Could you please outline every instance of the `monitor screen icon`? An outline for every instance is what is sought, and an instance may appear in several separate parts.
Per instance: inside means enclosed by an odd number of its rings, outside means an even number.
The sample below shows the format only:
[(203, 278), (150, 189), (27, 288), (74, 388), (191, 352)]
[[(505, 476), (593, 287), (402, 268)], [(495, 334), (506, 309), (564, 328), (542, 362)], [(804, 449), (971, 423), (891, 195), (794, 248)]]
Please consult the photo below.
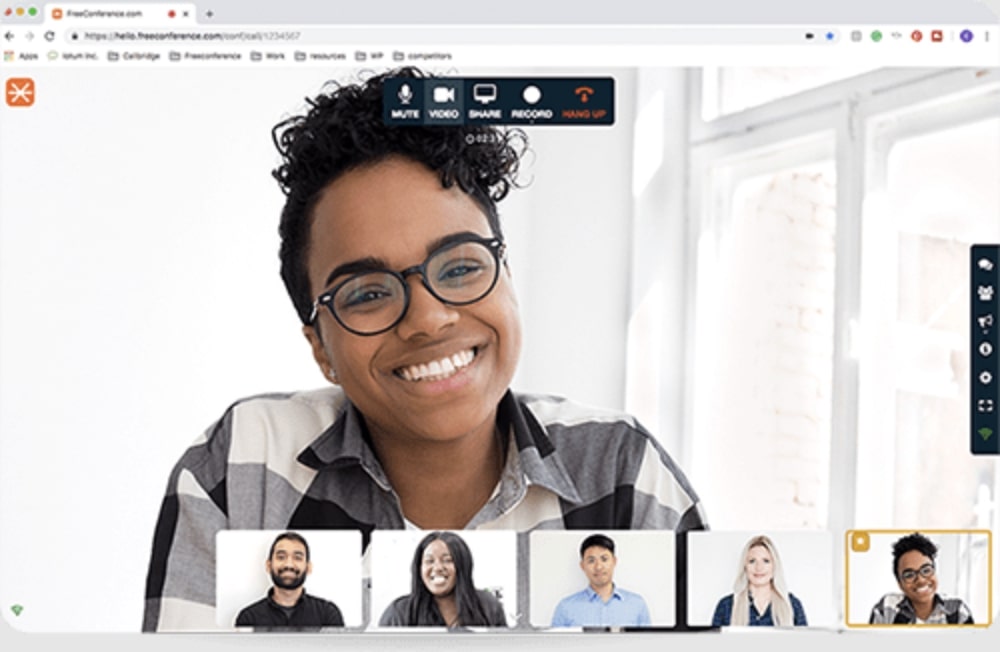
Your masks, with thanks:
[(494, 102), (498, 98), (497, 85), (490, 83), (480, 83), (473, 86), (473, 98), (474, 100), (483, 104), (488, 104)]

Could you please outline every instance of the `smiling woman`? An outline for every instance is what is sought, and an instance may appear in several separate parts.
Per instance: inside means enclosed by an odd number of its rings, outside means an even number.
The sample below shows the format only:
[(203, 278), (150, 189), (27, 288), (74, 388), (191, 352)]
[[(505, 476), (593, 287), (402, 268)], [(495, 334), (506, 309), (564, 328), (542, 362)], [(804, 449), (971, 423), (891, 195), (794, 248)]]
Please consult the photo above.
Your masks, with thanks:
[[(501, 458), (496, 445), (496, 408), (511, 382), (521, 348), (521, 328), (508, 270), (492, 281), (499, 265), (489, 249), (477, 258), (496, 267), (464, 302), (442, 301), (444, 277), (426, 281), (427, 271), (412, 275), (399, 285), (408, 301), (400, 301), (399, 316), (379, 332), (361, 335), (343, 328), (344, 314), (355, 315), (333, 301), (304, 329), (317, 363), (343, 390), (363, 415), (375, 450), (400, 499), (406, 518), (424, 528), (462, 528), (488, 499), (500, 476)], [(394, 279), (379, 269), (395, 270), (436, 263), (443, 255), (446, 263), (457, 248), (469, 250), (493, 236), (487, 219), (473, 200), (458, 188), (442, 188), (439, 177), (420, 163), (398, 156), (343, 174), (324, 190), (313, 212), (307, 270), (313, 294), (352, 283), (372, 273)]]
[(936, 556), (939, 548), (926, 536), (916, 532), (899, 538), (893, 545), (893, 572), (902, 593), (891, 593), (882, 597), (872, 610), (869, 623), (900, 625), (931, 624), (972, 625), (974, 621), (970, 610), (963, 600), (956, 598), (946, 598), (937, 592)]
[(411, 593), (396, 599), (385, 611), (379, 621), (379, 626), (433, 626), (453, 628), (464, 627), (507, 627), (503, 604), (490, 592), (477, 590), (473, 583), (473, 559), (469, 547), (461, 537), (451, 532), (432, 532), (425, 537), (416, 548), (411, 566)]
[(712, 627), (731, 626), (807, 626), (806, 613), (801, 603), (786, 587), (784, 574), (776, 546), (769, 537), (761, 535), (752, 538), (745, 544), (740, 557), (740, 567), (734, 587), (734, 593), (721, 599), (717, 605), (712, 623)]
[[(184, 456), (174, 469), (158, 522), (146, 586), (145, 630), (204, 628), (213, 623), (214, 536), (223, 529), (347, 529), (360, 531), (366, 549), (374, 529), (496, 529), (527, 532), (537, 528), (690, 530), (706, 527), (699, 500), (680, 470), (652, 436), (629, 415), (581, 406), (558, 397), (516, 394), (510, 387), (522, 348), (521, 323), (496, 204), (516, 185), (517, 168), (527, 145), (524, 133), (488, 127), (393, 127), (382, 124), (384, 82), (393, 77), (420, 77), (421, 71), (403, 68), (354, 85), (339, 86), (309, 101), (311, 109), (276, 126), (273, 136), (284, 163), (273, 173), (286, 196), (279, 229), (281, 274), (317, 366), (332, 385), (318, 390), (259, 396), (238, 401)], [(444, 570), (428, 580), (427, 591), (450, 580)], [(435, 602), (448, 624), (451, 601)], [(440, 537), (456, 562), (461, 556), (448, 538)], [(457, 622), (471, 624), (457, 606)]]

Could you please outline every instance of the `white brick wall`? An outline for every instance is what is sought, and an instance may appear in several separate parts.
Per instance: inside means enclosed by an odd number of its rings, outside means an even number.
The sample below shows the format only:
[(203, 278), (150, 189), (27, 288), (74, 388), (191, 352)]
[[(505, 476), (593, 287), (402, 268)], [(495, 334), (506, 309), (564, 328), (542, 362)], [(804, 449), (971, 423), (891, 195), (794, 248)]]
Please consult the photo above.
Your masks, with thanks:
[(699, 446), (697, 488), (703, 495), (713, 527), (722, 529), (822, 527), (826, 525), (832, 364), (835, 198), (832, 163), (750, 179), (737, 187), (726, 229), (721, 235), (715, 289), (701, 285), (698, 292), (708, 292), (715, 298), (701, 297), (698, 324), (708, 325), (696, 335), (701, 339), (697, 363), (695, 437), (709, 439), (710, 447)]

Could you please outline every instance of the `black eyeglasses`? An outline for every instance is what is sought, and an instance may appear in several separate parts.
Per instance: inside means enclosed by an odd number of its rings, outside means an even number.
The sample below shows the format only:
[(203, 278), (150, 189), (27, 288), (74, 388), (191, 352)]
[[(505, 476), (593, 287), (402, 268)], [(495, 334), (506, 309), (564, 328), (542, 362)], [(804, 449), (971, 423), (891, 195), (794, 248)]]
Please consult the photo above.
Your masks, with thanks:
[(309, 323), (315, 323), (320, 305), (325, 305), (339, 324), (352, 333), (365, 336), (379, 334), (389, 330), (399, 323), (407, 312), (410, 301), (410, 287), (405, 278), (413, 274), (420, 274), (423, 286), (438, 300), (449, 305), (460, 306), (477, 302), (489, 294), (496, 284), (506, 247), (500, 239), (469, 235), (445, 245), (432, 252), (423, 263), (398, 272), (390, 270), (372, 270), (353, 274), (319, 296), (314, 303)]
[(918, 575), (925, 578), (932, 576), (935, 572), (935, 566), (931, 563), (926, 563), (916, 570), (910, 569), (903, 570), (900, 574), (901, 579), (907, 582), (911, 582), (915, 580)]

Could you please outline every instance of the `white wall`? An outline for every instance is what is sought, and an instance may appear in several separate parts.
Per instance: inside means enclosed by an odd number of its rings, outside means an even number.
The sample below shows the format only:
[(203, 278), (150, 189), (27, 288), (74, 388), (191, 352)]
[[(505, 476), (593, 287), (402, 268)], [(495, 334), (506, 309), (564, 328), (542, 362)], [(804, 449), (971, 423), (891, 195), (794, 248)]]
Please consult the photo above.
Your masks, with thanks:
[[(282, 198), (268, 172), (277, 163), (267, 129), (320, 85), (315, 73), (291, 73), (263, 80), (251, 71), (50, 71), (36, 73), (37, 103), (29, 112), (3, 115), (0, 206), (0, 488), (2, 601), (26, 606), (15, 625), (26, 630), (133, 631), (140, 627), (145, 573), (154, 525), (169, 471), (185, 447), (235, 399), (248, 394), (314, 385), (320, 383), (277, 273), (275, 222)], [(92, 612), (77, 607), (97, 599), (106, 607)], [(113, 565), (117, 581), (107, 582), (108, 565)]]
[(625, 405), (625, 354), (630, 285), (631, 223), (631, 161), (634, 70), (588, 70), (592, 76), (613, 76), (616, 81), (616, 125), (609, 127), (555, 127), (526, 129), (534, 151), (526, 160), (524, 180), (531, 184), (523, 190), (514, 192), (500, 204), (501, 218), (511, 246), (510, 259), (525, 328), (524, 349), (514, 386), (522, 390), (564, 395), (584, 403), (620, 409)]
[(690, 472), (692, 455), (690, 440), (684, 434), (686, 366), (689, 347), (684, 334), (689, 331), (688, 290), (691, 280), (687, 272), (693, 254), (688, 250), (687, 235), (692, 217), (688, 209), (688, 119), (687, 70), (678, 68), (651, 68), (638, 70), (635, 95), (635, 123), (632, 136), (632, 193), (633, 211), (630, 296), (629, 307), (626, 408), (654, 433), (682, 466)]

